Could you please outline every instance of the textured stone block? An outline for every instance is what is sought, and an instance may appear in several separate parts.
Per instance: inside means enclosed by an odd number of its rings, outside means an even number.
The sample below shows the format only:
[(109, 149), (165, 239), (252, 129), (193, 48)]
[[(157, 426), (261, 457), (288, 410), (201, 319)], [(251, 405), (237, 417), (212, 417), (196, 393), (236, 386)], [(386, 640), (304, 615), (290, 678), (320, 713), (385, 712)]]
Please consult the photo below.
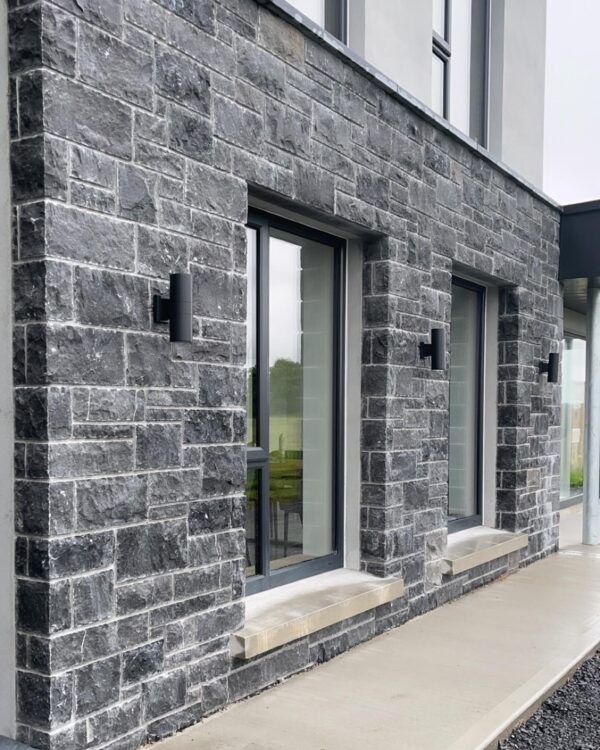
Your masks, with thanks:
[(208, 71), (202, 66), (197, 64), (170, 48), (158, 46), (156, 52), (156, 86), (158, 91), (167, 98), (172, 99), (206, 116), (210, 116), (210, 103), (211, 99), (210, 78)]
[(48, 582), (17, 579), (17, 626), (19, 630), (43, 634), (51, 634), (71, 627), (71, 606), (70, 599), (71, 591), (69, 582), (48, 583)]
[(74, 489), (72, 483), (52, 483), (17, 481), (15, 485), (15, 530), (28, 534), (47, 535), (68, 533), (74, 529)]
[(171, 149), (191, 158), (201, 160), (207, 160), (212, 151), (212, 124), (209, 119), (194, 115), (179, 107), (171, 106), (169, 110), (169, 145)]
[(127, 528), (117, 531), (117, 577), (119, 581), (150, 575), (154, 575), (184, 568), (187, 562), (187, 525), (185, 521), (175, 520)]
[(216, 446), (203, 448), (203, 490), (206, 495), (241, 493), (245, 485), (245, 449), (241, 446)]
[(136, 386), (190, 388), (193, 383), (193, 371), (188, 363), (174, 360), (166, 331), (164, 335), (127, 335), (127, 384)]
[(144, 684), (143, 688), (144, 718), (148, 720), (164, 715), (184, 705), (186, 697), (186, 675), (184, 670), (179, 670), (161, 676)]
[(162, 641), (156, 641), (132, 650), (123, 654), (122, 663), (122, 671), (123, 683), (126, 685), (137, 683), (154, 675), (162, 669), (163, 661), (163, 645)]
[(75, 306), (78, 320), (87, 325), (95, 325), (116, 328), (149, 328), (150, 295), (147, 282), (139, 277), (87, 268), (77, 268), (74, 280)]
[(46, 677), (26, 672), (17, 672), (17, 718), (21, 720), (25, 718), (38, 726), (50, 728), (65, 723), (70, 720), (72, 712), (73, 689), (72, 676), (68, 674), (54, 677)]
[(185, 412), (184, 441), (186, 443), (205, 444), (210, 443), (228, 443), (232, 442), (232, 412), (226, 411), (207, 410), (199, 411), (198, 410)]
[(140, 227), (138, 237), (138, 270), (142, 273), (160, 278), (161, 280), (168, 279), (168, 273), (187, 270), (187, 243), (185, 239), (177, 235), (157, 231), (147, 227)]
[(147, 424), (138, 426), (136, 432), (136, 465), (138, 469), (161, 469), (181, 465), (182, 436), (180, 424)]
[(89, 718), (87, 735), (88, 743), (95, 745), (103, 744), (121, 735), (125, 735), (139, 727), (141, 720), (141, 698), (137, 696), (98, 713)]
[(224, 216), (235, 221), (245, 221), (247, 208), (247, 188), (243, 181), (233, 176), (204, 165), (191, 163), (188, 166), (186, 194), (186, 200), (194, 207)]
[(112, 570), (78, 579), (73, 582), (73, 614), (75, 628), (112, 618), (115, 612), (114, 589), (114, 574)]
[(49, 579), (84, 573), (99, 568), (105, 568), (112, 564), (114, 556), (114, 538), (112, 533), (89, 534), (52, 540), (34, 539), (30, 540), (29, 555), (29, 572), (31, 577), (45, 578)]
[(173, 597), (173, 579), (171, 575), (155, 577), (126, 585), (117, 587), (117, 613), (122, 615), (157, 606), (171, 601)]
[(270, 99), (265, 115), (266, 131), (266, 137), (278, 147), (297, 155), (308, 155), (310, 151), (310, 141), (311, 123), (309, 118), (300, 115), (295, 111), (282, 105)]
[(194, 266), (193, 283), (193, 308), (195, 314), (224, 319), (242, 320), (246, 309), (245, 300), (245, 284), (243, 278), (217, 269), (199, 266)]
[(238, 46), (237, 74), (276, 99), (280, 100), (285, 98), (285, 69), (283, 63), (272, 55), (258, 48), (254, 45), (240, 38)]
[(117, 687), (120, 680), (120, 657), (113, 657), (106, 660), (93, 663), (77, 670), (74, 675), (75, 683), (75, 716), (82, 716), (99, 710), (117, 701), (119, 697)]
[(334, 208), (334, 179), (332, 174), (303, 162), (296, 161), (294, 164), (293, 175), (294, 197), (302, 203), (322, 210), (333, 212)]
[(100, 529), (107, 525), (131, 524), (143, 521), (146, 517), (148, 504), (147, 489), (148, 479), (144, 476), (131, 476), (127, 476), (81, 481), (77, 482), (77, 523), (79, 529)]
[(118, 175), (119, 185), (119, 215), (125, 218), (146, 223), (152, 223), (156, 222), (157, 209), (155, 199), (155, 193), (156, 177), (150, 173), (129, 165), (119, 165)]
[(215, 18), (215, 9), (212, 0), (179, 0), (174, 7), (171, 0), (158, 0), (159, 4), (171, 11), (176, 13), (192, 24), (209, 33), (214, 32)]
[(150, 108), (152, 103), (152, 58), (129, 45), (125, 45), (112, 36), (105, 34), (90, 26), (84, 25), (80, 28), (79, 41), (79, 72), (81, 79), (110, 93), (118, 94), (119, 98), (127, 100), (134, 104)]
[(31, 443), (27, 444), (27, 474), (30, 479), (45, 479), (49, 478), (64, 479), (118, 472), (133, 471), (133, 447), (130, 441), (116, 440), (108, 443), (88, 440), (80, 443), (74, 442), (51, 443), (47, 445)]
[(185, 470), (156, 472), (148, 474), (148, 499), (149, 505), (158, 505), (187, 502), (199, 499), (202, 491), (202, 469), (187, 469)]
[(72, 283), (72, 269), (65, 263), (35, 261), (35, 262), (19, 264), (15, 267), (13, 275), (14, 305), (15, 318), (20, 321), (27, 322), (44, 320), (69, 320), (73, 314), (71, 289)]
[(49, 131), (57, 135), (118, 157), (126, 158), (130, 157), (132, 148), (131, 137), (131, 129), (132, 117), (130, 108), (122, 103), (73, 81), (45, 73), (45, 123)]
[(22, 388), (15, 391), (15, 434), (17, 439), (62, 439), (70, 437), (72, 431), (71, 398), (70, 390), (66, 388), (54, 388)]
[[(51, 325), (44, 327), (36, 325), (29, 327), (27, 343), (28, 349), (27, 374), (28, 382), (32, 384), (42, 384), (56, 382), (67, 384), (116, 385), (124, 383), (124, 343), (122, 335), (108, 330)], [(46, 351), (52, 351), (54, 356), (46, 357)]]
[(250, 110), (240, 106), (228, 99), (221, 97), (215, 97), (214, 103), (215, 135), (224, 140), (250, 150), (256, 150), (256, 144), (262, 140), (263, 120), (262, 116)]
[(45, 247), (42, 243), (44, 238), (40, 236), (38, 246), (34, 245), (36, 234), (32, 236), (26, 247), (26, 256), (49, 254), (80, 261), (103, 265), (108, 267), (133, 270), (135, 254), (133, 226), (127, 223), (94, 213), (52, 204), (46, 206), (45, 239)]

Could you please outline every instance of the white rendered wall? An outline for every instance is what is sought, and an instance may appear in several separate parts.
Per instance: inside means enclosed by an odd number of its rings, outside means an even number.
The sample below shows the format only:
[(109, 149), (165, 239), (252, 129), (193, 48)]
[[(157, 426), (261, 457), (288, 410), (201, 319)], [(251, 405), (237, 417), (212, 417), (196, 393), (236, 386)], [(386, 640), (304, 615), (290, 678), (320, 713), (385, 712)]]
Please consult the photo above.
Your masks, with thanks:
[(547, 29), (544, 179), (544, 190), (562, 205), (598, 199), (600, 195), (600, 149), (598, 145), (598, 124), (600, 117), (600, 57), (597, 53), (597, 35), (600, 24), (600, 3), (596, 0), (548, 0)]
[(492, 0), (491, 56), (490, 65), (489, 147), (491, 152), (522, 176), (538, 187), (542, 187), (544, 156), (543, 152), (544, 134), (546, 24), (546, 0)]
[(322, 26), (324, 25), (324, 0), (290, 0), (290, 3), (306, 16), (316, 23)]
[(432, 34), (433, 12), (432, 2), (427, 0), (349, 0), (349, 46), (371, 64), (425, 104), (431, 105), (432, 49)]
[(6, 0), (0, 2), (0, 236), (0, 601), (2, 605), (0, 609), (0, 735), (14, 737), (15, 729), (15, 643), (14, 620), (14, 549), (13, 516), (13, 407), (12, 356), (11, 232), (8, 103), (8, 53)]

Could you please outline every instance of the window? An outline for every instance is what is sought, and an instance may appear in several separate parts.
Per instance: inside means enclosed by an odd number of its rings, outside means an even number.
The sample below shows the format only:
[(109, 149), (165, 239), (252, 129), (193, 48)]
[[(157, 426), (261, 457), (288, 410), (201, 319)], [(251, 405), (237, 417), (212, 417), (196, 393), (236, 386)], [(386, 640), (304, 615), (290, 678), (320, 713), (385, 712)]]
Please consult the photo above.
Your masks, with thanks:
[(449, 493), (448, 516), (449, 531), (453, 531), (481, 524), (481, 439), (483, 360), (483, 324), (485, 296), (484, 288), (461, 279), (454, 278), (452, 286), (450, 349), (449, 460)]
[(347, 43), (347, 0), (291, 0), (291, 4), (309, 18), (341, 41)]
[(248, 267), (247, 390), (248, 437), (247, 458), (246, 570), (248, 594), (342, 565), (342, 517), (341, 492), (343, 459), (342, 440), (342, 283), (343, 241), (325, 234), (258, 212), (251, 215), (247, 229)]
[(563, 354), (561, 362), (562, 374), (562, 387), (561, 452), (561, 472), (560, 501), (566, 505), (573, 501), (579, 501), (583, 492), (583, 471), (584, 415), (586, 372), (586, 342), (582, 338), (566, 337), (563, 343)]
[(434, 0), (433, 12), (432, 67), (432, 97), (431, 104), (433, 109), (441, 116), (448, 118), (449, 102), (448, 90), (449, 86), (449, 69), (451, 52), (450, 45), (450, 0)]

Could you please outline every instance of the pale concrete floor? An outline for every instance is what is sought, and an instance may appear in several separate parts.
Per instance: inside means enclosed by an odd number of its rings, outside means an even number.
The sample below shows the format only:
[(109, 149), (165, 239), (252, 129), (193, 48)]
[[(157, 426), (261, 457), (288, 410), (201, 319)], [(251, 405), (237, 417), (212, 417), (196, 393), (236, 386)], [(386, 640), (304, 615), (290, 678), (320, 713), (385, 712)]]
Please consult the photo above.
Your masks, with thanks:
[(511, 726), (527, 707), (542, 697), (600, 642), (600, 549), (580, 546), (581, 509), (566, 510), (561, 526), (561, 552), (397, 628), (315, 669), (289, 679), (285, 683), (237, 705), (195, 727), (161, 744), (160, 750), (369, 750), (475, 750), (494, 746), (499, 733)]

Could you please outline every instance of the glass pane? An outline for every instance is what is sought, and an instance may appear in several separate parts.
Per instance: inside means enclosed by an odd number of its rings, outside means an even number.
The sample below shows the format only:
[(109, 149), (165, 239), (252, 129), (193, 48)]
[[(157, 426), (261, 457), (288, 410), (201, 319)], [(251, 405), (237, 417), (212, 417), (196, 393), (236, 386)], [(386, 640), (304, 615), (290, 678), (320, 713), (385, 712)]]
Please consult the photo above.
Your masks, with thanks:
[(445, 29), (446, 7), (446, 0), (433, 0), (433, 30), (443, 38), (446, 38)]
[(452, 293), (450, 345), (449, 474), (449, 521), (478, 514), (478, 453), (479, 419), (480, 353), (480, 292), (452, 284)]
[(432, 96), (431, 105), (433, 110), (439, 115), (444, 116), (445, 65), (444, 61), (434, 53), (432, 56)]
[(257, 266), (258, 234), (257, 230), (247, 227), (247, 234), (247, 357), (246, 361), (247, 373), (247, 446), (257, 446), (257, 389), (258, 385), (257, 374), (257, 301), (258, 297), (257, 276)]
[(345, 36), (344, 30), (342, 26), (342, 0), (325, 0), (324, 5), (324, 28), (330, 33), (339, 39), (343, 41)]
[(259, 500), (260, 478), (261, 473), (259, 469), (250, 469), (247, 474), (246, 495), (247, 502), (246, 509), (245, 531), (246, 533), (246, 565), (245, 572), (247, 577), (254, 576), (257, 572), (258, 534), (258, 516)]
[(562, 406), (561, 429), (561, 482), (560, 495), (562, 501), (583, 493), (583, 459), (585, 390), (586, 372), (586, 343), (584, 339), (566, 338), (564, 342), (562, 361)]
[(271, 568), (277, 568), (329, 554), (333, 551), (332, 477), (334, 310), (334, 253), (331, 247), (286, 233), (272, 230), (269, 257), (269, 309), (270, 395), (269, 431), (270, 499), (269, 508)]

